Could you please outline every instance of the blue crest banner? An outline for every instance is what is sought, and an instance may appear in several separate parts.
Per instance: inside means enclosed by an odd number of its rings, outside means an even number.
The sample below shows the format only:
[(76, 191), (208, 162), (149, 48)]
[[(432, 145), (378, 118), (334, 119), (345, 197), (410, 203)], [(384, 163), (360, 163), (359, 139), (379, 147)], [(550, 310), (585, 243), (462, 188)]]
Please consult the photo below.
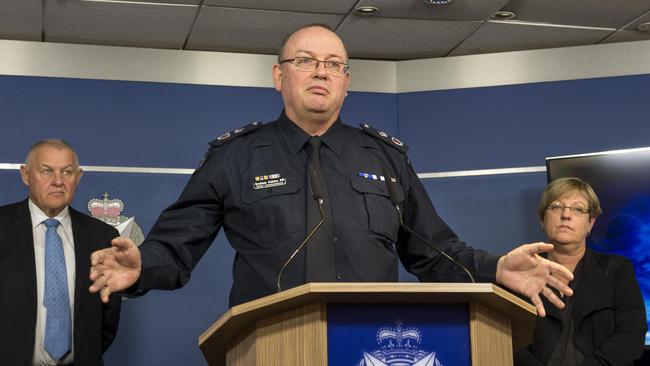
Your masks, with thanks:
[(330, 365), (371, 366), (469, 366), (471, 361), (469, 327), (469, 312), (466, 304), (329, 304), (327, 312), (328, 332), (328, 360)]

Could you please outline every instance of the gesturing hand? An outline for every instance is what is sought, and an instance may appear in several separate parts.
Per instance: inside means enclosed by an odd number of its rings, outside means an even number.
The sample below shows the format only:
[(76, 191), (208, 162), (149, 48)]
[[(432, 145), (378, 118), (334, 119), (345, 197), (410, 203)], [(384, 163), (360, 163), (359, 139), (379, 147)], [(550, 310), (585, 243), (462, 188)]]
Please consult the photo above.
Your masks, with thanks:
[(119, 291), (127, 289), (131, 286), (139, 279), (141, 270), (141, 262), (140, 251), (131, 239), (121, 237), (117, 237), (111, 241), (112, 247), (97, 251), (91, 254), (91, 259), (90, 280), (94, 281), (88, 290), (92, 293), (100, 292), (101, 300), (106, 304), (109, 300), (110, 294)]
[(523, 244), (499, 259), (497, 267), (497, 282), (513, 290), (529, 297), (536, 308), (539, 316), (544, 317), (546, 313), (539, 294), (544, 296), (553, 304), (559, 308), (563, 308), (564, 304), (548, 286), (553, 287), (566, 296), (571, 296), (573, 292), (567, 284), (573, 279), (572, 273), (563, 266), (541, 257), (538, 253), (553, 251), (553, 245), (545, 243)]

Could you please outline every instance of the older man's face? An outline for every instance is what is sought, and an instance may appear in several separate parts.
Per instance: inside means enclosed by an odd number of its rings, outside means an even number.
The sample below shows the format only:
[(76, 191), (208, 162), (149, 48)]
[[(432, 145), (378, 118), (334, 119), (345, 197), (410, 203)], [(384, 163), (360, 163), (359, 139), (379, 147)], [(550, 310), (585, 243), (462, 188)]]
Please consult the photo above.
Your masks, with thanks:
[[(284, 63), (274, 67), (274, 80), (276, 89), (282, 93), (286, 111), (290, 118), (317, 117), (321, 119), (331, 119), (337, 117), (346, 95), (349, 81), (349, 74), (334, 76), (327, 73), (324, 64), (320, 63), (314, 72), (301, 70), (292, 63)], [(287, 42), (284, 49), (283, 59), (291, 59), (297, 57), (310, 57), (318, 60), (335, 61), (347, 64), (347, 55), (342, 42), (333, 32), (321, 27), (309, 27), (296, 32)]]
[(82, 173), (81, 169), (76, 165), (73, 152), (68, 149), (60, 149), (50, 146), (45, 145), (38, 148), (34, 153), (28, 166), (21, 166), (21, 177), (25, 185), (28, 186), (30, 199), (49, 217), (54, 217), (70, 204)]

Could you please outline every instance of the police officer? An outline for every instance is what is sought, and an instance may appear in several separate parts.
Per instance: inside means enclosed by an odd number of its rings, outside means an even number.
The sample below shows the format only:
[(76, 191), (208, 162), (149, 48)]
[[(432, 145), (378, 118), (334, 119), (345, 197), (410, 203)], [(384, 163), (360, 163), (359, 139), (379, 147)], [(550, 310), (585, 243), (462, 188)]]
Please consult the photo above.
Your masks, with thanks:
[[(310, 281), (366, 281), (381, 282), (398, 280), (397, 258), (422, 281), (466, 281), (464, 274), (430, 247), (402, 229), (387, 189), (387, 180), (396, 187), (393, 199), (398, 201), (405, 223), (469, 269), (479, 281), (499, 283), (530, 297), (543, 317), (544, 311), (539, 295), (543, 294), (555, 305), (562, 307), (562, 302), (548, 286), (570, 296), (571, 291), (565, 284), (573, 277), (567, 269), (536, 254), (552, 250), (553, 245), (542, 243), (523, 245), (501, 258), (466, 246), (437, 215), (422, 185), (410, 165), (402, 142), (367, 125), (355, 128), (342, 124), (339, 115), (350, 79), (346, 50), (341, 40), (326, 26), (312, 25), (301, 28), (285, 39), (273, 70), (274, 86), (282, 95), (285, 107), (277, 121), (252, 124), (223, 135), (213, 141), (201, 167), (194, 173), (177, 202), (163, 211), (145, 241), (139, 248), (127, 238), (114, 239), (112, 248), (92, 253), (91, 290), (106, 299), (114, 291), (141, 293), (149, 289), (172, 289), (182, 287), (189, 279), (190, 273), (222, 227), (236, 252), (230, 306), (274, 293), (278, 287), (287, 288)], [(298, 245), (311, 234), (305, 246)]]

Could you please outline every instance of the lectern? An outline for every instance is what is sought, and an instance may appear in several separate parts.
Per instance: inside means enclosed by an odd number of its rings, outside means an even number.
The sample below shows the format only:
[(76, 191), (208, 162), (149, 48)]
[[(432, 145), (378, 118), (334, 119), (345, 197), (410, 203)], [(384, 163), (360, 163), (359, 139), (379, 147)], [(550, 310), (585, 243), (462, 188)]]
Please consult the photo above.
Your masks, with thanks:
[(512, 352), (530, 343), (535, 319), (535, 307), (494, 284), (444, 283), (310, 283), (233, 307), (199, 337), (199, 345), (209, 365), (245, 366), (270, 365), (288, 366), (363, 365), (381, 366), (387, 365), (439, 366), (470, 365), (478, 366), (513, 365)]

